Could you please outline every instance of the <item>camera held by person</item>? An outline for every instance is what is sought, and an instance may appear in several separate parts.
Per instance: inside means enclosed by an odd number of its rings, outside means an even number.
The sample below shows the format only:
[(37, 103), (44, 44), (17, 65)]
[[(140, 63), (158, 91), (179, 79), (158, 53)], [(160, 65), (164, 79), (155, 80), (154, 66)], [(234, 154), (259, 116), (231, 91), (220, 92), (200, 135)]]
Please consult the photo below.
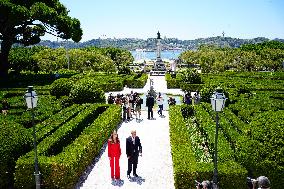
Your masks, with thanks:
[(254, 178), (247, 177), (247, 184), (249, 189), (270, 189), (270, 182), (268, 178), (264, 176), (261, 176), (256, 179), (252, 179)]
[(207, 181), (209, 180), (204, 181), (201, 183), (195, 180), (195, 185), (197, 189), (213, 189), (213, 182), (211, 181)]

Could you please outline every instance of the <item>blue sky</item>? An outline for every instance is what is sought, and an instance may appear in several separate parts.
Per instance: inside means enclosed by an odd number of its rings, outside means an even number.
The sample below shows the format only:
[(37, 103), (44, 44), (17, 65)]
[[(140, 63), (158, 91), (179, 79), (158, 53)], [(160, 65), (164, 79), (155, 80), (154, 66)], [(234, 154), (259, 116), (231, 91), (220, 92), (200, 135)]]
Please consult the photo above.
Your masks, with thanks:
[[(258, 37), (266, 37), (270, 39), (279, 38), (284, 38), (284, 0), (60, 0), (70, 11), (69, 16), (79, 18), (83, 32), (82, 42), (97, 38), (140, 38), (144, 39), (156, 36), (158, 29), (163, 37), (183, 39), (192, 39), (208, 37), (221, 36), (224, 30), (225, 36), (248, 39)], [(45, 36), (43, 39), (57, 40), (50, 36)]]

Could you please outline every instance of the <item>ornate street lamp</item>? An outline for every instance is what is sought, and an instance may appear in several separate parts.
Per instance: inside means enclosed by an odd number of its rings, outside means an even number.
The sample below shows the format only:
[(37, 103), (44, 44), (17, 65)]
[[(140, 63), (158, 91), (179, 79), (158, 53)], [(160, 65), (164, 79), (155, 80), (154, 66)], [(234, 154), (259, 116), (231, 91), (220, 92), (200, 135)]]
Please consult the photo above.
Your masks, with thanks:
[(211, 98), (211, 102), (212, 108), (216, 113), (216, 127), (215, 138), (214, 155), (214, 165), (213, 182), (213, 189), (218, 188), (218, 177), (217, 160), (217, 151), (218, 133), (218, 127), (219, 121), (218, 112), (221, 112), (223, 109), (225, 105), (226, 98), (224, 94), (221, 91), (220, 93), (220, 89), (216, 89), (216, 90), (213, 94)]
[(35, 171), (34, 176), (35, 174), (36, 189), (40, 189), (40, 174), (38, 166), (37, 150), (36, 137), (36, 130), (34, 122), (34, 109), (37, 105), (37, 103), (38, 97), (36, 93), (33, 89), (33, 86), (28, 86), (28, 90), (26, 91), (25, 98), (28, 109), (31, 109), (32, 119), (33, 132), (34, 144), (34, 149), (35, 155), (34, 159), (35, 163)]

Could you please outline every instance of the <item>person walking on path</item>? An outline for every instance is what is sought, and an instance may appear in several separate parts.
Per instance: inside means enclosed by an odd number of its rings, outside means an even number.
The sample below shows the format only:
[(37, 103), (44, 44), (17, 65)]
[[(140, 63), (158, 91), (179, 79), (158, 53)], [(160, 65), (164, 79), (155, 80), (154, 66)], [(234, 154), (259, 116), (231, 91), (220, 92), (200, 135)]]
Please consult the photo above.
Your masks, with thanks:
[(127, 177), (130, 178), (130, 174), (132, 170), (132, 164), (133, 166), (133, 175), (134, 177), (138, 177), (136, 170), (137, 169), (138, 159), (139, 153), (142, 157), (142, 146), (140, 140), (141, 139), (137, 136), (136, 135), (136, 130), (132, 130), (134, 131), (131, 131), (131, 136), (129, 136), (126, 140), (126, 153), (128, 160), (128, 164)]
[(153, 112), (154, 100), (155, 102), (153, 95), (152, 97), (151, 93), (148, 93), (148, 95), (146, 101), (146, 105), (148, 108), (148, 118), (146, 119), (153, 119)]
[(143, 103), (143, 99), (142, 99), (138, 96), (136, 97), (135, 110), (136, 120), (140, 120), (141, 112), (141, 106)]
[(108, 141), (108, 156), (110, 161), (111, 173), (111, 178), (114, 179), (120, 179), (120, 170), (119, 161), (121, 154), (120, 142), (118, 136), (117, 132), (114, 130), (110, 137)]
[(157, 104), (159, 108), (158, 113), (160, 116), (163, 116), (162, 112), (163, 110), (163, 103), (164, 101), (163, 96), (162, 98), (160, 91), (159, 94), (156, 101), (157, 101)]

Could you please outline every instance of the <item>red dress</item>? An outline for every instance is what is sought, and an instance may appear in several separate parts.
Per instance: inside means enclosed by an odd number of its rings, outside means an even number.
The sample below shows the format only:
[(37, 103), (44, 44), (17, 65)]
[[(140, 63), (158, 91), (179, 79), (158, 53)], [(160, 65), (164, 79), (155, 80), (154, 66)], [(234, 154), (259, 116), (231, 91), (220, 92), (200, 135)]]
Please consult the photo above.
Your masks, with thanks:
[(110, 141), (108, 141), (108, 157), (112, 158), (111, 159), (110, 161), (111, 173), (111, 178), (121, 179), (120, 178), (120, 171), (119, 160), (121, 153), (120, 143), (119, 142), (115, 143), (113, 143)]

